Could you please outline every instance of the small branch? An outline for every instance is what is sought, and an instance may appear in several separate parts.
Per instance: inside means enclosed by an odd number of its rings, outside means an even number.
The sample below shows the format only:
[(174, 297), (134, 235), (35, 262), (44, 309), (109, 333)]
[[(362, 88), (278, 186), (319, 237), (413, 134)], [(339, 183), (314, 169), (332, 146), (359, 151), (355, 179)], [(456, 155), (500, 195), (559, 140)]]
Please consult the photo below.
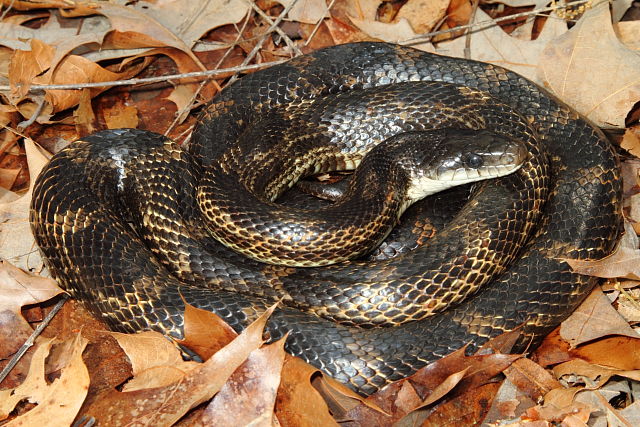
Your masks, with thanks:
[(0, 373), (0, 382), (1, 384), (11, 371), (27, 351), (34, 344), (36, 339), (51, 321), (64, 304), (69, 298), (69, 294), (63, 293), (60, 300), (46, 316), (40, 324), (36, 328), (18, 351), (13, 356), (9, 362)]
[[(143, 84), (154, 83), (187, 78), (208, 78), (215, 76), (259, 69), (268, 67), (285, 62), (287, 60), (279, 60), (266, 63), (240, 66), (221, 69), (186, 73), (145, 78), (137, 78), (122, 80), (99, 82), (68, 84), (36, 85), (29, 86), (29, 91), (48, 90), (77, 90), (87, 88), (97, 88)], [(10, 85), (0, 85), (0, 91), (7, 91), (11, 90)]]
[(482, 30), (486, 28), (492, 27), (501, 22), (539, 14), (541, 13), (570, 8), (588, 3), (589, 3), (593, 0), (577, 0), (563, 5), (557, 5), (536, 9), (526, 12), (506, 16), (490, 20), (458, 26), (449, 29), (422, 34), (405, 40), (399, 41), (399, 44), (408, 45), (422, 43), (430, 40), (435, 36), (457, 32), (464, 29), (477, 30)]
[[(324, 22), (324, 17), (321, 17), (315, 25), (311, 33), (307, 39), (304, 44), (304, 46), (308, 46), (311, 41), (319, 29), (320, 25)], [(334, 4), (336, 0), (331, 0), (331, 1), (327, 7), (327, 12), (331, 12), (330, 11)]]
[[(259, 38), (257, 43), (245, 58), (240, 66), (246, 66), (255, 56), (259, 52), (267, 38), (281, 22), (291, 9), (299, 0), (294, 0), (288, 5), (287, 5), (278, 17), (270, 26), (264, 34)], [(238, 79), (238, 73), (234, 73), (234, 74), (229, 80), (228, 84), (232, 83)]]
[(254, 11), (260, 15), (269, 25), (273, 27), (276, 32), (280, 35), (287, 45), (293, 52), (296, 56), (302, 55), (302, 52), (288, 36), (280, 27), (276, 25), (274, 27), (274, 21), (252, 1), (251, 5)]

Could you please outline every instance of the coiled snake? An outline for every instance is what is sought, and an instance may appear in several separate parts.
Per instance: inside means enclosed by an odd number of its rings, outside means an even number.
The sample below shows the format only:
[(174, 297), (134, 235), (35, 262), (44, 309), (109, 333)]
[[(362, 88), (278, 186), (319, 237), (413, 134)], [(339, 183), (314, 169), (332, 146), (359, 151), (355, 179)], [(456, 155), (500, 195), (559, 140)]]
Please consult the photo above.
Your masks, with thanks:
[[(595, 279), (572, 273), (564, 258), (597, 259), (610, 254), (620, 230), (620, 178), (617, 157), (600, 131), (563, 103), (519, 75), (493, 65), (425, 53), (409, 48), (380, 43), (358, 43), (326, 48), (243, 78), (219, 94), (208, 106), (186, 152), (160, 136), (143, 131), (115, 130), (89, 136), (57, 154), (36, 181), (31, 212), (32, 230), (54, 276), (114, 329), (128, 332), (149, 328), (180, 336), (184, 301), (216, 312), (238, 331), (275, 300), (284, 300), (267, 325), (271, 340), (289, 334), (286, 349), (366, 395), (469, 342), (476, 346), (499, 333), (519, 327), (522, 334), (514, 350), (528, 348), (570, 314), (595, 284)], [(331, 97), (375, 98), (376, 88), (404, 93), (395, 105), (401, 108), (423, 82), (427, 81), (427, 129), (443, 123), (469, 128), (498, 127), (503, 134), (515, 131), (531, 136), (529, 166), (518, 173), (483, 186), (435, 242), (445, 248), (434, 253), (424, 246), (392, 260), (347, 264), (311, 269), (277, 267), (245, 259), (208, 237), (195, 209), (196, 188), (205, 166), (220, 158), (239, 139), (252, 140), (251, 127), (260, 113), (295, 129), (314, 118), (327, 119), (310, 108), (301, 115), (286, 115), (288, 104), (332, 104)], [(365, 105), (347, 112), (333, 111), (328, 127), (336, 134), (351, 134), (346, 118), (361, 122), (372, 113)], [(498, 273), (505, 270), (469, 299), (476, 289), (465, 284), (466, 278)], [(385, 124), (397, 131), (416, 129), (413, 120), (405, 129), (399, 119), (407, 115), (396, 110)], [(473, 101), (470, 109), (456, 96), (452, 106), (445, 103), (451, 92)], [(147, 224), (149, 229), (133, 230), (131, 222)], [(429, 295), (439, 296), (443, 303), (430, 303)], [(457, 253), (453, 260), (444, 259), (443, 253)], [(256, 154), (249, 148), (237, 155)], [(468, 246), (473, 242), (483, 245), (478, 249)], [(455, 306), (441, 313), (447, 303)]]

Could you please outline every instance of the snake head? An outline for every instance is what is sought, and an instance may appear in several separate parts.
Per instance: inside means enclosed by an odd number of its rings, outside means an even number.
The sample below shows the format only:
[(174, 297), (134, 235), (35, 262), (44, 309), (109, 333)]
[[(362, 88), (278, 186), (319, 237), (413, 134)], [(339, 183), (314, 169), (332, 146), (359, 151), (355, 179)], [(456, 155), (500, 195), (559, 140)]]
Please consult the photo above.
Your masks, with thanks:
[(405, 148), (400, 160), (406, 170), (410, 171), (410, 177), (407, 189), (407, 198), (412, 202), (452, 187), (492, 178), (508, 175), (520, 169), (529, 156), (524, 143), (516, 139), (485, 130), (453, 129), (440, 129), (431, 131), (408, 132), (394, 137), (401, 141)]

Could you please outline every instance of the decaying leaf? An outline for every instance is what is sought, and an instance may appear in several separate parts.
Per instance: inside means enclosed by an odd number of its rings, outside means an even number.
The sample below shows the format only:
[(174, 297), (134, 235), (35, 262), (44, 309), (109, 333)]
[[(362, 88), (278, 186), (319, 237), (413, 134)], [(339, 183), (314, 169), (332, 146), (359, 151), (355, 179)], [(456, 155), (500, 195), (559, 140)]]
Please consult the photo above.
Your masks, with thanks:
[(31, 334), (33, 330), (21, 314), (21, 308), (26, 305), (35, 304), (46, 301), (63, 292), (52, 279), (31, 275), (12, 265), (6, 261), (0, 260), (0, 358), (6, 358), (15, 352)]
[(512, 365), (505, 369), (504, 374), (520, 391), (524, 393), (534, 401), (537, 401), (552, 389), (561, 387), (561, 384), (556, 381), (546, 370), (539, 365), (529, 359), (522, 358), (515, 361)]
[(275, 406), (275, 414), (282, 425), (289, 426), (308, 425), (337, 426), (336, 420), (331, 415), (325, 401), (311, 383), (312, 376), (319, 374), (318, 370), (298, 358), (288, 356), (285, 360)]
[(612, 255), (596, 261), (567, 259), (565, 260), (572, 268), (577, 273), (605, 278), (624, 278), (640, 280), (640, 240), (629, 222), (625, 222), (625, 233), (621, 239), (616, 250)]
[(581, 18), (571, 30), (551, 44), (544, 51), (540, 63), (540, 78), (556, 95), (601, 126), (623, 128), (626, 115), (640, 97), (640, 55), (619, 41), (612, 27), (608, 2), (598, 2)]
[(65, 365), (61, 369), (59, 378), (54, 379), (50, 384), (46, 381), (44, 367), (45, 361), (54, 342), (52, 339), (42, 339), (32, 359), (28, 376), (22, 384), (13, 390), (0, 390), (0, 419), (6, 419), (17, 403), (25, 399), (32, 403), (37, 403), (37, 406), (24, 414), (13, 420), (8, 425), (51, 425), (53, 419), (57, 425), (71, 425), (77, 414), (86, 396), (89, 384), (89, 375), (86, 367), (82, 359), (82, 353), (88, 341), (77, 334), (71, 338), (70, 354)]
[[(548, 20), (536, 40), (531, 40), (531, 32), (525, 40), (511, 36), (497, 25), (489, 27), (477, 32), (470, 34), (470, 58), (495, 64), (516, 72), (535, 82), (539, 82), (536, 69), (543, 51), (549, 43), (555, 43), (556, 39), (567, 31), (567, 24), (558, 18)], [(466, 36), (438, 44), (436, 52), (444, 55), (460, 57), (465, 57)], [(480, 9), (477, 9), (474, 22), (491, 22), (492, 18)]]
[(394, 20), (395, 21), (406, 19), (417, 34), (423, 34), (432, 31), (435, 25), (443, 19), (446, 13), (449, 4), (449, 0), (408, 0), (399, 10)]
[(242, 425), (271, 426), (278, 387), (280, 382), (280, 376), (285, 356), (284, 346), (285, 338), (274, 343), (255, 350), (249, 355), (247, 359), (230, 377), (202, 414), (201, 421), (203, 425)]
[(196, 308), (185, 302), (184, 325), (184, 339), (177, 341), (181, 344), (196, 352), (203, 360), (207, 360), (214, 354), (233, 340), (238, 335), (230, 326), (214, 313), (209, 311)]
[(137, 128), (139, 123), (138, 112), (137, 108), (132, 105), (127, 105), (121, 101), (110, 107), (103, 108), (103, 115), (108, 129), (131, 128)]
[(181, 380), (190, 371), (200, 366), (195, 362), (183, 361), (180, 352), (167, 338), (158, 332), (146, 331), (134, 335), (117, 333), (112, 333), (127, 355), (131, 363), (134, 378), (125, 384), (122, 390), (128, 392), (143, 389), (163, 387)]
[(267, 320), (275, 305), (249, 326), (235, 339), (202, 364), (188, 372), (180, 380), (165, 386), (125, 392), (114, 390), (105, 393), (86, 409), (86, 414), (93, 416), (103, 425), (117, 425), (141, 423), (157, 425), (170, 425), (178, 420), (190, 409), (204, 402), (217, 393), (235, 370), (245, 361), (249, 354), (263, 343), (262, 334)]
[[(20, 268), (27, 270), (33, 269), (38, 270), (42, 269), (43, 263), (32, 236), (29, 221), (29, 208), (33, 186), (33, 179), (29, 191), (20, 197), (8, 203), (0, 203), (0, 258), (8, 260)], [(30, 176), (36, 177), (48, 162), (50, 155), (40, 148), (30, 139), (25, 139), (25, 146)]]
[(602, 337), (610, 335), (623, 335), (635, 338), (640, 337), (618, 313), (611, 305), (610, 301), (602, 292), (600, 288), (596, 288), (578, 308), (574, 312), (570, 317), (561, 324), (560, 331), (560, 335), (574, 347), (586, 342)]
[(640, 379), (640, 370), (632, 370), (630, 371), (595, 365), (580, 359), (577, 359), (560, 364), (553, 369), (554, 375), (558, 378), (565, 376), (578, 376), (588, 378), (591, 382), (585, 385), (589, 388), (598, 388), (602, 386), (614, 375), (625, 377), (639, 381)]

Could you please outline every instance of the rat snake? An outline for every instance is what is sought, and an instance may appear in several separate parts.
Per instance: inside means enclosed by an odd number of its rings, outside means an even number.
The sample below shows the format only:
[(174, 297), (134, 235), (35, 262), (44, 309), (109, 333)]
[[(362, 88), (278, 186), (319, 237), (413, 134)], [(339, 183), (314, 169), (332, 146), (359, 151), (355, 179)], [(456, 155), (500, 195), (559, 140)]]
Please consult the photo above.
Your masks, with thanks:
[[(620, 229), (621, 194), (618, 159), (600, 131), (560, 101), (519, 75), (493, 65), (436, 55), (383, 43), (356, 43), (319, 50), (244, 77), (220, 93), (206, 108), (186, 151), (159, 135), (135, 130), (106, 131), (83, 138), (57, 154), (36, 180), (31, 209), (32, 230), (54, 277), (114, 329), (127, 332), (150, 328), (181, 337), (183, 301), (217, 313), (238, 331), (274, 301), (283, 300), (266, 327), (271, 340), (288, 334), (287, 349), (365, 395), (470, 342), (474, 348), (499, 333), (519, 328), (522, 334), (513, 349), (520, 351), (532, 345), (571, 313), (597, 281), (571, 272), (564, 259), (598, 259), (611, 253)], [(249, 126), (262, 114), (294, 127), (316, 115), (313, 109), (298, 122), (282, 117), (288, 106), (354, 93), (404, 85), (408, 82), (430, 82), (429, 93), (452, 89), (482, 107), (498, 100), (503, 106), (487, 115), (467, 116), (464, 101), (446, 105), (446, 99), (435, 99), (425, 117), (441, 116), (462, 127), (498, 126), (536, 136), (540, 143), (529, 145), (537, 169), (550, 169), (527, 181), (521, 173), (482, 186), (437, 241), (444, 249), (435, 254), (420, 248), (392, 260), (338, 265), (313, 269), (281, 267), (250, 261), (217, 243), (197, 220), (195, 190), (205, 166), (220, 158), (239, 138), (256, 141)], [(340, 121), (334, 133), (351, 134), (346, 119), (360, 120), (372, 113), (366, 107), (333, 115)], [(477, 293), (459, 278), (499, 274)], [(427, 253), (445, 269), (426, 273), (417, 262)], [(440, 296), (449, 307), (431, 305), (424, 292)], [(476, 232), (482, 248), (469, 248), (469, 235)], [(397, 119), (407, 115), (394, 112), (391, 126), (403, 130)], [(396, 107), (410, 101), (412, 88)], [(457, 253), (453, 261), (442, 258), (444, 253)], [(141, 222), (149, 227), (140, 230), (129, 224)], [(506, 206), (508, 214), (496, 212)]]

